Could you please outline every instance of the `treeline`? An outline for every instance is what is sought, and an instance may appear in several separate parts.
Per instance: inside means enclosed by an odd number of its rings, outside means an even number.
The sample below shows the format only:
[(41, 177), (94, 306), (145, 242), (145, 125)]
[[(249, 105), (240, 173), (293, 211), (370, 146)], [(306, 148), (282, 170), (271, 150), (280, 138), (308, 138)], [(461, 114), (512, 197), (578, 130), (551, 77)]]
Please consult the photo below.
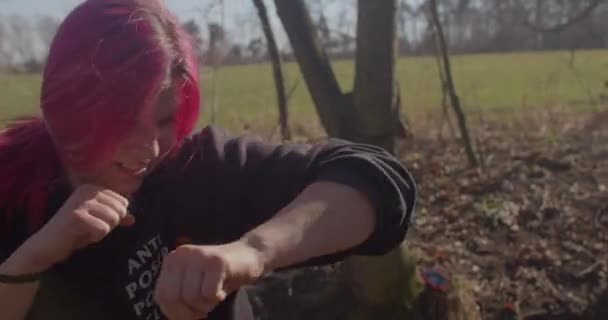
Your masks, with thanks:
[[(451, 53), (474, 53), (543, 50), (566, 50), (608, 48), (608, 0), (438, 0), (439, 16), (444, 27), (449, 48)], [(202, 62), (208, 65), (256, 63), (268, 61), (267, 47), (256, 16), (253, 12), (248, 23), (241, 23), (242, 16), (226, 16), (226, 20), (232, 19), (238, 23), (230, 23), (234, 29), (229, 29), (215, 21), (207, 21), (203, 18), (185, 21), (184, 25), (195, 40), (198, 53)], [(59, 23), (59, 19), (48, 16), (25, 17), (16, 15), (0, 15), (0, 70), (36, 72), (42, 68), (46, 52)], [(357, 19), (356, 0), (306, 0), (322, 44), (331, 58), (353, 58), (356, 47), (356, 23)], [(399, 50), (401, 55), (427, 55), (436, 53), (436, 38), (429, 14), (429, 0), (400, 0), (397, 12)], [(287, 45), (280, 48), (283, 59), (287, 61), (293, 60), (291, 48)], [(245, 37), (239, 27), (247, 29), (249, 36)], [(280, 35), (283, 31), (280, 25), (274, 27)], [(251, 28), (260, 30), (251, 36)]]

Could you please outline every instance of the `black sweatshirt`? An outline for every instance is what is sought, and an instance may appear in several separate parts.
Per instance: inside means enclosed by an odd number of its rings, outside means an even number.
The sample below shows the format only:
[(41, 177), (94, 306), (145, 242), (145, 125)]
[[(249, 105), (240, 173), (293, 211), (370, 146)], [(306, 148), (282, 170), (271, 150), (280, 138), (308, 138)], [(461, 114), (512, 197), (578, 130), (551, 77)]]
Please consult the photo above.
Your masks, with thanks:
[[(379, 148), (333, 139), (319, 145), (289, 144), (273, 145), (247, 137), (231, 137), (216, 127), (208, 127), (187, 139), (176, 156), (167, 160), (145, 179), (141, 187), (131, 200), (130, 211), (136, 218), (135, 226), (116, 229), (100, 242), (77, 252), (66, 261), (45, 272), (40, 290), (35, 300), (29, 319), (164, 319), (153, 299), (153, 289), (164, 256), (176, 248), (182, 239), (198, 244), (219, 244), (237, 240), (245, 233), (268, 220), (277, 212), (288, 204), (308, 185), (317, 181), (332, 181), (348, 185), (365, 193), (371, 200), (377, 212), (375, 231), (369, 239), (360, 245), (347, 251), (313, 259), (293, 267), (328, 264), (339, 261), (349, 255), (382, 255), (403, 241), (411, 219), (416, 195), (414, 182), (404, 167), (393, 156)], [(0, 234), (0, 261), (4, 261), (28, 236), (26, 216), (22, 213), (9, 234)], [(52, 195), (49, 205), (47, 221), (70, 195), (70, 189), (64, 182), (51, 187)], [(208, 316), (210, 320), (227, 320), (233, 318), (234, 293)]]

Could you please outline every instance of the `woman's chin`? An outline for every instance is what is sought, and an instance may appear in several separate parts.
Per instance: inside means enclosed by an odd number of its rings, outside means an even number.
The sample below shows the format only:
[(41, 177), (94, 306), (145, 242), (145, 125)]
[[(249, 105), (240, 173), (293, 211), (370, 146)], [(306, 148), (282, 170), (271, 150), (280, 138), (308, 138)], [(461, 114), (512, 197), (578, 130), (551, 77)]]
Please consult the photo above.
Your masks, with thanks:
[(142, 179), (121, 179), (120, 181), (116, 181), (112, 183), (105, 183), (106, 188), (107, 188), (126, 197), (130, 196), (138, 190), (142, 183)]
[(131, 195), (137, 191), (141, 185), (141, 180), (139, 181), (126, 183), (121, 185), (116, 188), (116, 191), (124, 196), (128, 196)]

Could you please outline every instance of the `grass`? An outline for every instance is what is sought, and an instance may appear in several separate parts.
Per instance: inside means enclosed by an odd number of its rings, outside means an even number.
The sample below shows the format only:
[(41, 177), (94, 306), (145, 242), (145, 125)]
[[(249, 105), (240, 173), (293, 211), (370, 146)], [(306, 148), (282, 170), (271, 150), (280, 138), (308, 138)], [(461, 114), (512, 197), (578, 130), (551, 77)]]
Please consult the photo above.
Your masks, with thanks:
[[(484, 113), (502, 116), (526, 111), (532, 108), (554, 106), (569, 106), (583, 110), (598, 106), (600, 96), (608, 96), (608, 51), (604, 50), (578, 51), (571, 67), (569, 52), (553, 52), (485, 54), (453, 56), (452, 64), (455, 82), (464, 107), (468, 113)], [(231, 66), (222, 68), (219, 75), (218, 98), (220, 106), (217, 123), (230, 129), (241, 129), (244, 124), (265, 125), (275, 123), (277, 118), (276, 100), (270, 64), (263, 65)], [(441, 97), (436, 60), (432, 57), (407, 57), (399, 60), (398, 69), (405, 114), (414, 118), (436, 113), (439, 109)], [(40, 75), (0, 75), (0, 120), (20, 115), (30, 114), (36, 110), (39, 93)], [(315, 111), (303, 80), (296, 64), (286, 64), (287, 87), (291, 87), (297, 82), (297, 87), (290, 101), (291, 119), (300, 122), (316, 121)], [(351, 90), (354, 77), (353, 61), (339, 61), (332, 64), (343, 91)], [(214, 100), (210, 72), (202, 71), (202, 86), (206, 106), (199, 123), (203, 125), (209, 122), (210, 111), (208, 107)]]

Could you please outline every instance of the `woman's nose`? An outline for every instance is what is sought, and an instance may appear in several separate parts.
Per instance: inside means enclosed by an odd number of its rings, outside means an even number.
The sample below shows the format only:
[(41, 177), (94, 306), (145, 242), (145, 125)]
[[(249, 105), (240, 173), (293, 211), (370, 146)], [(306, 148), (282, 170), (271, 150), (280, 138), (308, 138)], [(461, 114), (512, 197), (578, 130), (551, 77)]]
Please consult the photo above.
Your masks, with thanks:
[(135, 152), (138, 157), (144, 161), (149, 161), (154, 159), (159, 156), (159, 146), (158, 139), (153, 139), (153, 140), (142, 142), (144, 143), (138, 143), (135, 148)]
[(130, 146), (137, 155), (145, 160), (158, 157), (159, 153), (159, 132), (155, 125), (147, 125), (145, 126), (138, 126), (132, 136)]

